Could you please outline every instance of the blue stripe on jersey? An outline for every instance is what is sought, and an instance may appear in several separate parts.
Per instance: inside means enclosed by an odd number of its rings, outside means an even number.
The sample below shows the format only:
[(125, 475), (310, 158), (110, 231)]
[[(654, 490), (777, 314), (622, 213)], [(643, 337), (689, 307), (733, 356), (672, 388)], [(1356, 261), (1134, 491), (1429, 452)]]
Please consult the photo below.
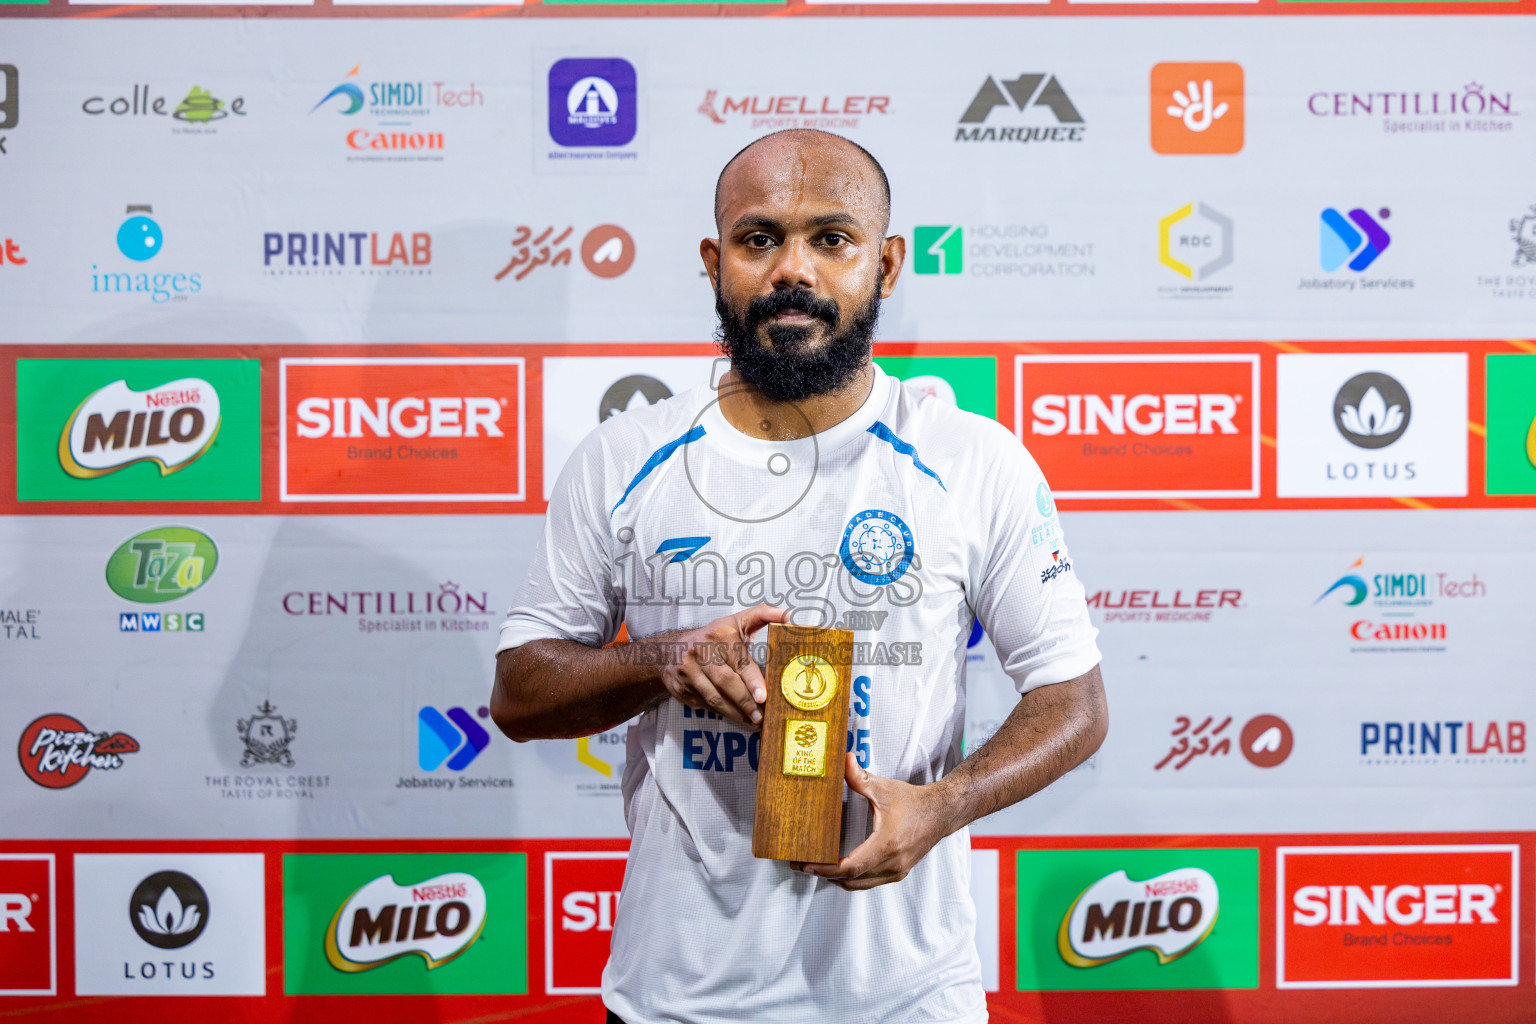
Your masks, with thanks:
[(703, 425), (697, 425), (687, 433), (663, 445), (651, 455), (629, 484), (621, 497), (610, 512), (610, 518), (624, 502), (632, 491), (655, 469), (668, 459), (679, 447), (701, 439), (706, 434)]
[(947, 489), (941, 479), (932, 469), (922, 462), (913, 446), (901, 439), (882, 422), (877, 420), (868, 428), (868, 432), (891, 445), (898, 453), (910, 457), (915, 467), (921, 472), (933, 478), (947, 494)]

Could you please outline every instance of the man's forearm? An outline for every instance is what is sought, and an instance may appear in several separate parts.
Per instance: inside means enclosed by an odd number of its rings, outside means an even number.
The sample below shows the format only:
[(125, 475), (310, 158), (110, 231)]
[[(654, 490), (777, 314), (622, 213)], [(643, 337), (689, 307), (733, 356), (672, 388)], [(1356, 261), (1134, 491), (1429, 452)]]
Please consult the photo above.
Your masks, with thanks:
[(1076, 679), (1037, 688), (1025, 694), (995, 734), (932, 787), (944, 819), (943, 834), (948, 835), (975, 820), (1031, 796), (1086, 760), (1101, 744), (1107, 732), (1107, 708), (1098, 666)]
[(645, 657), (641, 648), (650, 646), (649, 641), (612, 648), (593, 648), (571, 640), (541, 639), (499, 654), (491, 705), (492, 717), (501, 730), (515, 740), (582, 737), (614, 728), (667, 697), (655, 659)]

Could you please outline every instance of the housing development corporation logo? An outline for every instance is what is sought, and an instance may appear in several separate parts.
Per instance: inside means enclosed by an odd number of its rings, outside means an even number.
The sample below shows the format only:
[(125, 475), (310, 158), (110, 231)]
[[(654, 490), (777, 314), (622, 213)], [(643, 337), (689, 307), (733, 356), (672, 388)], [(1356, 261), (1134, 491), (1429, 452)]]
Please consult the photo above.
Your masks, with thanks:
[(91, 770), (112, 771), (124, 767), (124, 757), (139, 751), (139, 745), (133, 737), (121, 732), (108, 733), (88, 730), (80, 721), (68, 715), (53, 713), (36, 718), (23, 731), (18, 742), (18, 755), (23, 773), (37, 785), (51, 789), (68, 788), (80, 783)]
[[(448, 134), (439, 122), (443, 113), (472, 110), (485, 107), (485, 94), (471, 82), (467, 85), (406, 79), (363, 80), (360, 63), (347, 72), (342, 81), (319, 98), (308, 113), (349, 118), (342, 139), (348, 162), (442, 162), (448, 146)], [(358, 125), (353, 118), (367, 123)]]
[(550, 138), (561, 147), (585, 148), (598, 147), (622, 147), (634, 140), (638, 126), (638, 92), (636, 70), (630, 62), (621, 58), (569, 58), (555, 61), (548, 72), (548, 130)]
[(914, 227), (913, 272), (919, 274), (957, 275), (963, 273), (964, 231), (960, 225), (936, 225)]
[[(202, 290), (203, 281), (201, 272), (183, 270), (154, 272), (137, 271), (132, 268), (115, 269), (110, 265), (92, 264), (92, 294), (120, 294), (145, 296), (154, 304), (185, 301)], [(153, 217), (153, 207), (143, 204), (126, 206), (126, 219), (116, 229), (116, 246), (121, 256), (137, 264), (154, 260), (164, 248), (165, 240), (160, 224)]]
[(1519, 847), (1513, 845), (1441, 845), (1280, 847), (1276, 852), (1276, 986), (1282, 988), (1465, 987), (1475, 985), (1514, 985), (1517, 981)]
[(269, 276), (335, 276), (343, 274), (374, 276), (429, 275), (432, 258), (432, 235), (426, 232), (288, 232), (263, 233), (263, 273)]
[(1233, 154), (1242, 150), (1244, 142), (1244, 74), (1241, 65), (1228, 62), (1212, 63), (1159, 63), (1151, 70), (1150, 87), (1151, 110), (1150, 117), (1152, 149), (1160, 154)]
[[(1086, 121), (1054, 73), (1026, 73), (1010, 79), (1002, 79), (989, 75), (960, 116), (953, 141), (960, 142), (1075, 143), (1085, 140)], [(998, 122), (987, 123), (998, 107), (1012, 113), (1013, 124), (1003, 123), (1009, 114), (1001, 114)]]
[(1158, 256), (1160, 264), (1191, 283), (1172, 287), (1159, 286), (1159, 294), (1175, 298), (1217, 298), (1231, 296), (1232, 285), (1207, 285), (1207, 279), (1229, 267), (1234, 259), (1234, 225), (1232, 219), (1204, 202), (1192, 202), (1170, 213), (1158, 222)]
[(1093, 883), (1069, 906), (1057, 932), (1057, 948), (1063, 960), (1076, 967), (1088, 968), (1111, 962), (1137, 950), (1151, 950), (1164, 965), (1192, 951), (1212, 933), (1220, 908), (1219, 893), (1215, 878), (1199, 867), (1180, 868), (1144, 881), (1134, 881), (1121, 869)]
[(765, 132), (792, 129), (813, 129), (835, 131), (857, 129), (863, 117), (889, 114), (890, 97), (858, 95), (767, 95), (721, 96), (719, 90), (709, 89), (697, 111), (718, 126), (743, 122), (755, 132)]
[(57, 984), (54, 854), (0, 853), (0, 996), (47, 996), (56, 994)]

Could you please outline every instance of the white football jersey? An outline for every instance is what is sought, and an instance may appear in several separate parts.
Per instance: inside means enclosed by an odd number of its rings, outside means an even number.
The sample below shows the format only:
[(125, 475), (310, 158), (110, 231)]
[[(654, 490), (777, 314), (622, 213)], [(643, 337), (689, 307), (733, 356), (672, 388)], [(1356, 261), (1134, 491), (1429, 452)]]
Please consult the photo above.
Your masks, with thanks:
[[(1004, 427), (894, 381), (877, 367), (871, 396), (854, 415), (819, 435), (788, 443), (748, 438), (723, 419), (713, 390), (698, 389), (610, 418), (580, 445), (558, 478), (531, 570), (501, 631), (499, 650), (550, 637), (606, 645), (624, 624), (632, 638), (701, 625), (763, 601), (790, 609), (794, 623), (851, 628), (855, 637), (847, 747), (871, 773), (922, 785), (940, 778), (962, 760), (966, 648), (975, 618), (1020, 692), (1080, 676), (1099, 662), (1095, 635), (1046, 483), (1033, 459)], [(632, 841), (603, 989), (605, 1004), (630, 1024), (726, 1024), (821, 1019), (850, 1024), (986, 1021), (969, 886), (969, 833), (964, 829), (941, 842), (901, 882), (854, 893), (750, 853), (760, 733), (670, 700), (640, 716), (630, 728), (623, 791)], [(849, 792), (842, 825), (844, 855), (870, 833), (868, 801)]]

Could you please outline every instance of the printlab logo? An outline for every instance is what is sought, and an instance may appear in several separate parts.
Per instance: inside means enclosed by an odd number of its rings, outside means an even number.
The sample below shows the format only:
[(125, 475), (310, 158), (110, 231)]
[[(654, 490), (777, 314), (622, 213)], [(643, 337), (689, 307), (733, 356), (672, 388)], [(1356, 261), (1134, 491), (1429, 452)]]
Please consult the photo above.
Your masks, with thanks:
[[(432, 772), (445, 765), (452, 772), (463, 772), (490, 743), (490, 735), (463, 707), (450, 707), (445, 714), (434, 707), (424, 706), (418, 711), (418, 764), (423, 771)], [(480, 706), (477, 713), (481, 719), (489, 718), (489, 708)]]
[[(1015, 78), (1000, 81), (989, 75), (960, 117), (954, 141), (973, 142), (1044, 142), (1059, 143), (1083, 141), (1086, 130), (1085, 120), (1055, 75), (1048, 73), (1024, 73)], [(1014, 127), (982, 126), (997, 107), (1016, 109), (1026, 124)], [(1048, 111), (1054, 123), (1041, 124), (1033, 112), (1040, 108)]]
[(663, 381), (644, 374), (636, 374), (623, 377), (610, 386), (605, 392), (599, 404), (598, 423), (604, 422), (613, 416), (631, 409), (647, 407), (674, 395)]
[(1439, 765), (1444, 757), (1454, 764), (1525, 764), (1527, 723), (1521, 720), (1480, 722), (1465, 719), (1452, 721), (1361, 722), (1359, 755), (1362, 764), (1376, 766)]
[(18, 755), (23, 772), (37, 785), (52, 789), (68, 788), (77, 784), (93, 769), (105, 771), (120, 769), (124, 763), (123, 757), (140, 749), (136, 739), (124, 733), (92, 732), (72, 716), (54, 713), (38, 717), (23, 730), (18, 745)]
[(246, 117), (244, 97), (235, 97), (227, 101), (194, 83), (182, 100), (173, 106), (169, 97), (156, 94), (149, 84), (133, 84), (130, 95), (107, 96), (99, 95), (85, 99), (81, 106), (84, 113), (94, 117), (105, 115), (112, 117), (169, 117), (180, 124), (171, 125), (175, 134), (215, 134), (217, 130), (208, 126), (233, 116)]
[(1154, 952), (1161, 966), (1189, 953), (1212, 933), (1220, 908), (1219, 889), (1213, 875), (1200, 868), (1187, 866), (1144, 881), (1132, 881), (1123, 869), (1093, 882), (1069, 907), (1058, 929), (1057, 944), (1060, 957), (1074, 967), (1091, 968), (1114, 961), (1140, 949)]
[(960, 225), (920, 226), (914, 227), (913, 271), (917, 274), (957, 275), (963, 273), (964, 230)]
[(1362, 449), (1378, 449), (1388, 447), (1404, 435), (1411, 421), (1412, 407), (1408, 393), (1398, 380), (1384, 373), (1368, 372), (1352, 376), (1339, 390), (1334, 401), (1334, 421), (1341, 435), (1352, 444)]
[(147, 877), (136, 887), (129, 903), (130, 920), (135, 931), (142, 940), (156, 948), (166, 950), (182, 948), (196, 941), (206, 928), (209, 917), (209, 900), (206, 892), (196, 879), (180, 871), (161, 871)]
[(264, 701), (250, 718), (237, 719), (237, 731), (245, 747), (240, 764), (242, 768), (264, 765), (294, 766), (294, 760), (289, 750), (297, 731), (296, 719), (282, 717), (270, 701)]
[[(493, 276), (495, 280), (502, 281), (510, 275), (514, 281), (521, 281), (540, 267), (571, 266), (573, 259), (571, 240), (575, 228), (547, 227), (536, 235), (534, 228), (520, 225), (511, 243), (515, 256)], [(603, 224), (588, 231), (581, 242), (580, 253), (583, 266), (596, 277), (607, 279), (622, 276), (632, 265), (635, 258), (635, 247), (631, 235), (623, 228), (612, 224)]]
[(630, 62), (621, 58), (567, 58), (555, 62), (548, 72), (548, 131), (552, 140), (561, 147), (622, 147), (634, 140), (638, 126), (636, 70)]
[(372, 276), (429, 275), (432, 258), (432, 236), (425, 232), (266, 232), (263, 236), (263, 269), (267, 276), (335, 276), (348, 273)]
[(1154, 151), (1163, 154), (1232, 154), (1241, 151), (1244, 143), (1244, 75), (1241, 65), (1234, 63), (1159, 63), (1151, 71), (1151, 144)]
[(1203, 284), (1207, 279), (1230, 266), (1234, 257), (1234, 227), (1232, 219), (1204, 202), (1187, 204), (1159, 220), (1158, 254), (1160, 264), (1189, 281), (1200, 281), (1202, 285), (1159, 289), (1174, 297), (1217, 297), (1232, 293), (1232, 286), (1211, 286)]
[[(1180, 772), (1193, 761), (1202, 757), (1214, 759), (1230, 755), (1234, 738), (1229, 728), (1234, 722), (1230, 714), (1219, 721), (1208, 714), (1197, 725), (1191, 716), (1178, 716), (1170, 734), (1173, 740), (1169, 751), (1154, 767), (1154, 772), (1168, 768)], [(1287, 722), (1277, 715), (1261, 714), (1251, 719), (1237, 732), (1236, 741), (1242, 756), (1257, 768), (1277, 767), (1289, 757), (1294, 746), (1294, 734)]]
[(1390, 210), (1384, 207), (1378, 210), (1374, 218), (1361, 207), (1350, 210), (1347, 218), (1336, 209), (1329, 207), (1322, 211), (1320, 219), (1320, 263), (1324, 271), (1332, 273), (1347, 263), (1349, 270), (1360, 272), (1371, 266), (1391, 243), (1391, 237), (1379, 222), (1390, 218)]
[[(0, 64), (0, 100), (0, 131), (14, 129), (19, 122), (19, 72), (16, 66), (11, 64)], [(8, 155), (5, 146), (7, 137), (0, 134), (0, 155)]]
[[(99, 264), (92, 264), (92, 292), (99, 294), (145, 294), (155, 304), (171, 301), (185, 301), (189, 296), (200, 292), (203, 284), (201, 272), (141, 272), (102, 270)], [(152, 216), (153, 210), (150, 205), (127, 205), (125, 219), (115, 233), (117, 249), (123, 257), (137, 264), (143, 264), (158, 257), (164, 245), (164, 235), (159, 224)]]

